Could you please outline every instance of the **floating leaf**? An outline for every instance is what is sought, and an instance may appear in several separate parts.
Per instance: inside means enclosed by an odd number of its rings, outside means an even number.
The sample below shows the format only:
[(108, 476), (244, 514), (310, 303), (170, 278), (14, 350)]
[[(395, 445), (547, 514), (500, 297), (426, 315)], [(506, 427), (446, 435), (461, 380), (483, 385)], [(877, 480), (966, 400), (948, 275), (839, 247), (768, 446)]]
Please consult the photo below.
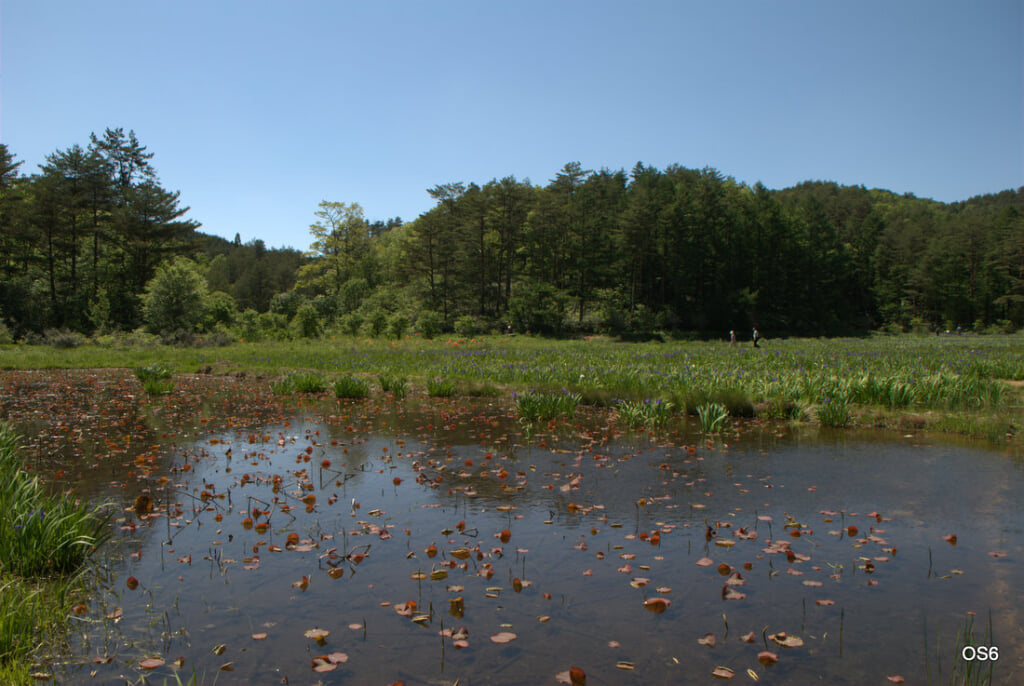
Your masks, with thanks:
[(694, 562), (698, 566), (707, 567), (711, 566), (715, 563), (711, 558), (704, 557)]
[(760, 663), (766, 667), (776, 663), (778, 661), (778, 657), (775, 653), (768, 651), (760, 651), (757, 656)]
[(491, 636), (490, 640), (495, 643), (502, 644), (508, 643), (516, 639), (517, 635), (511, 632), (500, 632)]
[(671, 601), (665, 598), (652, 598), (644, 601), (644, 607), (655, 614), (661, 614), (665, 612), (670, 605)]
[(698, 643), (705, 646), (710, 647), (714, 647), (716, 644), (716, 639), (713, 633), (707, 633), (702, 637), (697, 639)]
[(165, 660), (160, 657), (152, 657), (143, 659), (139, 662), (139, 666), (143, 669), (148, 670), (152, 670), (160, 667), (165, 664)]
[(710, 673), (715, 677), (721, 679), (732, 679), (735, 675), (733, 670), (727, 667), (722, 666), (718, 666)]
[(264, 632), (260, 632), (262, 633), (256, 633), (252, 634), (252, 639), (257, 641), (262, 640), (266, 640), (268, 635)]

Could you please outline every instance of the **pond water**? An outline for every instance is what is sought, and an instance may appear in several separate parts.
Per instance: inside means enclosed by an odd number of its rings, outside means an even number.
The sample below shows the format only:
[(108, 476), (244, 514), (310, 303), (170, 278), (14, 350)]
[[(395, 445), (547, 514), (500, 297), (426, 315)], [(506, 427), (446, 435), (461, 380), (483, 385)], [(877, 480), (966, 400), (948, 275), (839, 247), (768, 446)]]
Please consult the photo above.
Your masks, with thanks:
[[(36, 469), (118, 507), (115, 537), (97, 559), (101, 580), (74, 622), (73, 656), (53, 671), (60, 683), (174, 683), (176, 679), (223, 684), (557, 684), (577, 665), (589, 684), (707, 684), (725, 667), (742, 682), (866, 684), (901, 675), (909, 683), (947, 683), (956, 669), (965, 669), (958, 634), (973, 620), (974, 644), (999, 646), (992, 683), (1018, 683), (1024, 673), (1024, 554), (1024, 467), (1018, 455), (931, 438), (845, 431), (825, 433), (746, 421), (709, 440), (685, 421), (656, 436), (623, 431), (602, 411), (524, 431), (507, 400), (281, 400), (254, 380), (183, 379), (172, 397), (148, 400), (126, 374), (5, 375), (4, 411), (27, 434)], [(766, 666), (758, 658), (765, 651), (778, 659)]]

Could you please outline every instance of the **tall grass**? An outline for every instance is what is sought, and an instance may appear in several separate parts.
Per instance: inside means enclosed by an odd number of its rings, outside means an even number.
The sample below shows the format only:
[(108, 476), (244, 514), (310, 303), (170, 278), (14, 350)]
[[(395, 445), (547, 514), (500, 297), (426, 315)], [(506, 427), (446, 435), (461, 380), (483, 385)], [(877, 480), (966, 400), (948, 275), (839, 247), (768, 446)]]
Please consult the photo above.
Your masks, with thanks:
[(651, 401), (621, 400), (616, 407), (616, 412), (618, 419), (631, 427), (645, 427), (651, 429), (659, 428), (665, 425), (672, 415), (674, 403), (657, 400)]
[(580, 397), (577, 393), (562, 392), (544, 393), (531, 391), (516, 395), (516, 407), (519, 418), (525, 421), (546, 421), (560, 417), (572, 417), (575, 413), (580, 401)]
[(57, 575), (73, 572), (109, 535), (106, 525), (111, 515), (104, 517), (97, 516), (96, 510), (65, 495), (48, 495), (38, 480), (22, 470), (17, 450), (17, 436), (7, 425), (0, 425), (0, 512), (4, 513), (0, 521), (0, 571), (23, 577)]
[(295, 393), (319, 393), (327, 390), (328, 382), (322, 374), (316, 372), (301, 371), (288, 374), (284, 379), (270, 384), (271, 390), (276, 394), (283, 395)]
[(427, 390), (429, 397), (449, 397), (453, 395), (455, 391), (455, 385), (454, 381), (446, 380), (438, 378), (428, 379), (426, 383)]
[(399, 399), (403, 398), (407, 395), (408, 385), (407, 377), (401, 376), (394, 376), (386, 374), (380, 374), (378, 379), (382, 392), (390, 392), (395, 399)]
[(7, 683), (30, 683), (30, 659), (44, 643), (63, 633), (60, 627), (68, 611), (68, 591), (84, 561), (109, 535), (107, 524), (111, 515), (101, 516), (98, 509), (76, 502), (68, 495), (48, 495), (36, 478), (29, 476), (22, 468), (19, 456), (18, 437), (11, 427), (0, 424), (0, 512), (4, 513), (0, 521), (0, 677)]
[(707, 403), (699, 406), (696, 410), (702, 433), (717, 433), (721, 431), (729, 417), (729, 412), (727, 408), (720, 403)]
[(370, 387), (367, 381), (356, 377), (348, 376), (337, 378), (333, 385), (335, 396), (340, 399), (341, 398), (360, 399), (368, 397), (370, 392)]

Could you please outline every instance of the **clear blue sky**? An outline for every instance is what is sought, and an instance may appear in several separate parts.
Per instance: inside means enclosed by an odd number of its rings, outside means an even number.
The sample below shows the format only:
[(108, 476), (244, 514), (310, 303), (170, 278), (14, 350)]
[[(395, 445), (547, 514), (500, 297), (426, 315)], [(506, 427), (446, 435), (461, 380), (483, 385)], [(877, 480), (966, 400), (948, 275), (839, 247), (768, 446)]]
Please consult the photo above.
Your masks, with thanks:
[(132, 128), (150, 152), (164, 187), (181, 192), (181, 200), (208, 233), (306, 249), (316, 206), (322, 199), (361, 203), (370, 219), (413, 218), (433, 205), (425, 189), (451, 181), (484, 183), (508, 175), (545, 185), (566, 162), (629, 171), (638, 160), (653, 166), (713, 167), (742, 182), (780, 189), (810, 178), (858, 184), (947, 201), (1024, 186), (1024, 2), (1017, 0), (683, 1), (471, 1), (0, 0), (0, 137), (31, 174), (50, 152), (81, 143), (108, 127)]

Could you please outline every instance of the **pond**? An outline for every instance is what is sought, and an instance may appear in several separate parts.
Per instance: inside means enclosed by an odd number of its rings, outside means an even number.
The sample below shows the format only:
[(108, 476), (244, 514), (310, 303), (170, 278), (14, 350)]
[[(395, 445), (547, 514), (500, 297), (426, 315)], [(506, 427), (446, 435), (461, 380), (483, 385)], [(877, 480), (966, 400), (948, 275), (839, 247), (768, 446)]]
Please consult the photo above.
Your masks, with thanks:
[[(782, 424), (743, 422), (710, 439), (684, 420), (657, 435), (625, 431), (604, 411), (527, 429), (517, 421), (509, 399), (395, 401), (380, 393), (367, 401), (275, 397), (256, 379), (182, 377), (173, 395), (150, 400), (127, 373), (4, 373), (4, 411), (27, 436), (34, 468), (58, 484), (116, 504), (115, 537), (96, 559), (100, 580), (73, 620), (72, 657), (52, 670), (60, 683), (174, 683), (195, 677), (200, 684), (533, 684), (582, 682), (593, 684), (707, 684), (717, 677), (768, 683), (948, 683), (958, 670), (993, 667), (993, 683), (1017, 683), (1024, 668), (1024, 556), (1024, 469), (1018, 455), (928, 436), (792, 428)], [(966, 626), (973, 634), (972, 646), (998, 646), (999, 661), (966, 663), (961, 657)]]

